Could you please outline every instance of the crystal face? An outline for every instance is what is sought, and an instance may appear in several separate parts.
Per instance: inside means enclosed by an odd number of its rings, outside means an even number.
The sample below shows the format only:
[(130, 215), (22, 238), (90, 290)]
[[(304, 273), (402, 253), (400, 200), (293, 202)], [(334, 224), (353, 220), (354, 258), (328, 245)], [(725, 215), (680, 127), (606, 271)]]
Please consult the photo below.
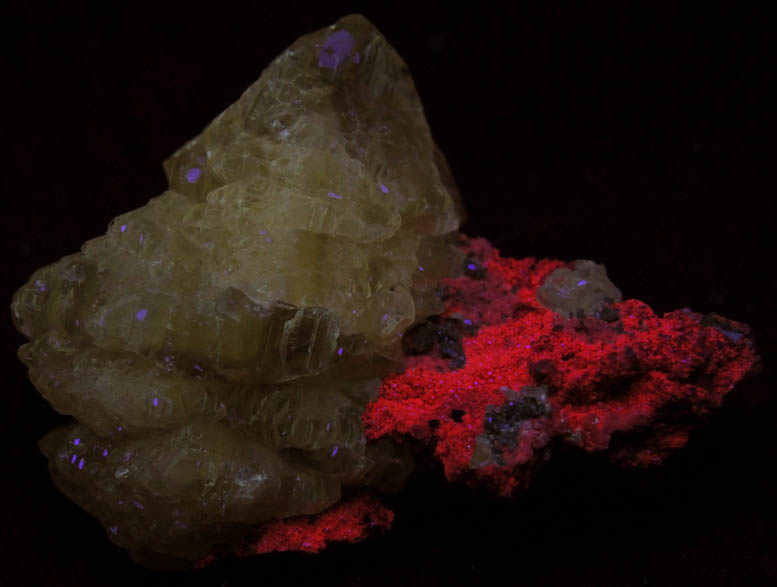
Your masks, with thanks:
[(604, 266), (589, 260), (575, 260), (573, 271), (565, 267), (557, 269), (544, 280), (536, 295), (538, 301), (545, 307), (564, 316), (578, 317), (598, 315), (608, 303), (622, 301), (622, 295), (620, 291), (609, 279)]
[(116, 217), (104, 235), (86, 242), (81, 251), (37, 271), (12, 299), (15, 326), (31, 341), (18, 350), (36, 388), (61, 413), (73, 415), (79, 422), (54, 431), (40, 441), (54, 480), (67, 495), (100, 519), (111, 539), (145, 562), (164, 556), (195, 561), (217, 544), (239, 541), (250, 525), (293, 515), (317, 513), (337, 502), (344, 486), (398, 487), (411, 465), (389, 442), (367, 444), (360, 419), (365, 406), (377, 393), (380, 377), (402, 367), (401, 334), (412, 324), (442, 310), (435, 288), (440, 278), (455, 274), (463, 263), (449, 235), (458, 228), (463, 213), (447, 164), (433, 141), (406, 64), (373, 26), (360, 16), (348, 16), (332, 26), (301, 38), (280, 55), (239, 99), (164, 163), (170, 189), (141, 208)]

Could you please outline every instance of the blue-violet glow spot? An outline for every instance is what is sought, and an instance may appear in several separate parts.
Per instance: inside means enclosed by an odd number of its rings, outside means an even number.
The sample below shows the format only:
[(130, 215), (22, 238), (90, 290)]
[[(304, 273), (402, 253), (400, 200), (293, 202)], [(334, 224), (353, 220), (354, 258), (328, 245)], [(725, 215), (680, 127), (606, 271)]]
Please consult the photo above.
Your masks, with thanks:
[(581, 280), (577, 282), (578, 287), (579, 286), (582, 286), (587, 284), (587, 281), (585, 280)]
[(106, 449), (105, 448), (102, 454), (105, 458), (108, 454), (108, 450)]
[(338, 356), (342, 356), (343, 352), (343, 347), (340, 347), (337, 352)]
[(78, 468), (79, 470), (83, 469), (84, 465), (84, 460), (85, 459), (81, 458), (78, 464)]
[(76, 446), (80, 444), (80, 438), (75, 438), (73, 441), (74, 445), (76, 445)]
[(332, 458), (333, 457), (337, 454), (338, 450), (338, 446), (335, 446), (331, 454)]
[(354, 55), (354, 57), (353, 59), (354, 63), (359, 64), (360, 62), (360, 53), (358, 52)]
[(477, 266), (475, 264), (471, 263), (467, 265), (467, 268), (472, 271), (476, 270)]
[(419, 271), (422, 271), (423, 273), (424, 269), (423, 267), (419, 265), (418, 267)]
[(136, 318), (140, 321), (144, 320), (146, 318), (148, 311), (144, 308), (145, 309), (140, 309), (136, 314)]
[(187, 181), (191, 184), (195, 183), (201, 175), (201, 171), (198, 167), (193, 167), (186, 172)]
[(383, 184), (381, 182), (380, 187), (383, 193), (389, 193), (389, 189)]
[(342, 199), (342, 196), (337, 194), (333, 192), (329, 192), (328, 195), (330, 197), (338, 199)]
[(463, 322), (466, 325), (471, 325), (472, 323), (473, 322), (469, 319), (464, 319)]
[(318, 66), (330, 69), (335, 69), (351, 54), (354, 44), (353, 36), (348, 32), (344, 30), (338, 30), (329, 35), (319, 53)]
[(77, 459), (78, 458), (76, 454), (75, 453), (72, 457), (71, 462), (71, 464), (75, 463), (75, 462)]
[(120, 229), (122, 233), (126, 231), (127, 225), (125, 224), (123, 225), (122, 225)]
[(153, 398), (153, 403), (154, 407), (157, 407), (158, 405), (158, 398), (156, 397)]

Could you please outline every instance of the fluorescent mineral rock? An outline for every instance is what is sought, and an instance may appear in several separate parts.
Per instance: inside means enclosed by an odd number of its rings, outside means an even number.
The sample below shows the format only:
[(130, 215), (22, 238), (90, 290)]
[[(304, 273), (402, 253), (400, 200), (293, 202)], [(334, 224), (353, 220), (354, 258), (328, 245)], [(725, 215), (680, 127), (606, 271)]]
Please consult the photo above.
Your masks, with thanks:
[[(744, 377), (758, 371), (759, 359), (747, 325), (682, 309), (657, 317), (647, 305), (634, 299), (620, 301), (620, 292), (609, 282), (603, 268), (588, 261), (572, 264), (549, 260), (503, 258), (484, 239), (462, 239), (469, 275), (443, 280), (446, 310), (432, 321), (446, 325), (446, 337), (458, 331), (465, 362), (445, 357), (443, 347), (433, 346), (410, 360), (406, 372), (385, 377), (377, 400), (369, 404), (363, 418), (369, 440), (412, 437), (429, 448), (442, 463), (448, 480), (489, 487), (502, 496), (510, 496), (527, 484), (553, 450), (566, 445), (591, 452), (606, 451), (612, 460), (633, 467), (657, 464), (685, 444), (692, 426), (721, 404), (726, 394)], [(557, 296), (558, 287), (567, 291), (583, 278), (592, 280), (591, 289), (607, 294), (609, 302), (602, 300), (576, 314), (566, 302), (548, 309), (546, 299), (575, 300), (576, 294)], [(578, 300), (594, 299), (600, 294), (583, 294)]]
[(360, 419), (368, 402), (376, 397), (381, 376), (402, 368), (401, 334), (409, 325), (443, 309), (434, 289), (439, 279), (456, 272), (460, 255), (445, 236), (459, 227), (461, 209), (448, 167), (432, 139), (407, 66), (375, 28), (361, 16), (349, 16), (330, 27), (301, 38), (278, 57), (239, 99), (164, 163), (171, 188), (145, 206), (115, 218), (105, 235), (86, 242), (81, 251), (37, 271), (15, 297), (11, 308), (17, 328), (31, 341), (18, 352), (37, 388), (58, 411), (75, 416), (79, 423), (54, 431), (40, 442), (57, 485), (70, 497), (101, 520), (112, 540), (148, 563), (160, 555), (192, 561), (204, 557), (215, 543), (235, 543), (253, 524), (300, 514), (315, 514), (339, 501), (343, 487), (398, 488), (412, 465), (409, 456), (389, 443), (367, 444)]
[(400, 489), (413, 465), (409, 444), (439, 458), (449, 479), (487, 486), (506, 497), (525, 485), (553, 448), (564, 444), (590, 451), (607, 451), (618, 462), (634, 466), (657, 463), (686, 442), (691, 424), (717, 406), (738, 380), (757, 369), (758, 359), (747, 326), (683, 309), (658, 317), (639, 300), (625, 300), (596, 263), (504, 258), (485, 241), (456, 233), (463, 213), (445, 160), (433, 142), (406, 65), (370, 23), (352, 16), (297, 41), (271, 64), (239, 100), (164, 163), (171, 189), (142, 207), (115, 218), (105, 235), (87, 242), (81, 252), (38, 270), (13, 298), (12, 311), (16, 326), (30, 341), (18, 351), (36, 387), (55, 409), (79, 421), (49, 434), (40, 443), (58, 487), (103, 523), (110, 538), (145, 565), (206, 564), (228, 547), (241, 555), (287, 550), (319, 551), (330, 541), (356, 541), (390, 526), (393, 516), (375, 493)]

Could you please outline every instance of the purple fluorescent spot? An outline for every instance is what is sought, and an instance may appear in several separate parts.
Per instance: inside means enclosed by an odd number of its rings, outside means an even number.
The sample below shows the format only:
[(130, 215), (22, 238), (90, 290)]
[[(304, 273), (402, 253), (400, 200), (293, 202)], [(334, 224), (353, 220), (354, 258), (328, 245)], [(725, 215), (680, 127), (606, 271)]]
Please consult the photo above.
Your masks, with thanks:
[(419, 271), (422, 271), (423, 273), (424, 269), (423, 267), (419, 265), (418, 267)]
[(202, 372), (203, 370), (198, 364), (194, 364), (193, 366), (196, 371)]
[(142, 321), (146, 318), (148, 312), (147, 309), (140, 309), (136, 314), (136, 316), (137, 320)]
[(478, 268), (477, 267), (476, 265), (471, 263), (472, 264), (468, 264), (467, 267), (469, 270), (474, 271)]
[(156, 407), (158, 406), (158, 399), (159, 398), (155, 397), (153, 399), (153, 406)]
[(328, 195), (330, 197), (338, 199), (342, 199), (342, 196), (337, 194), (333, 192), (329, 192)]
[(336, 456), (337, 453), (339, 449), (338, 450), (338, 446), (335, 446), (331, 454), (332, 457)]
[(382, 317), (382, 319), (383, 321), (387, 320), (388, 316), (388, 313), (385, 313)]
[(473, 322), (469, 319), (464, 319), (463, 322), (466, 325), (471, 325), (472, 323)]
[(122, 426), (118, 426), (117, 430), (120, 432), (123, 430)]
[(122, 233), (126, 231), (127, 226), (126, 224), (121, 226), (120, 230)]
[(587, 284), (587, 281), (585, 280), (581, 280), (577, 282), (577, 286), (582, 286)]
[(186, 172), (186, 178), (189, 183), (193, 184), (197, 181), (201, 174), (201, 170), (197, 167), (193, 167)]
[(71, 462), (71, 464), (74, 464), (78, 457), (75, 453), (72, 457)]
[(267, 230), (260, 230), (259, 233), (261, 235), (265, 235), (267, 234)]
[(359, 64), (361, 59), (360, 54), (358, 51), (354, 56), (353, 61), (355, 62), (353, 63)]
[(84, 460), (85, 459), (81, 458), (78, 464), (78, 469), (81, 470), (83, 469), (84, 465)]
[(80, 438), (76, 438), (73, 440), (73, 444), (77, 446), (78, 445), (80, 444)]
[(343, 353), (343, 349), (344, 348), (340, 347), (337, 352), (338, 356), (342, 356)]
[(34, 292), (41, 293), (46, 291), (46, 287), (45, 283), (41, 280), (35, 280), (33, 284), (34, 288)]
[(389, 189), (383, 184), (381, 182), (380, 187), (383, 193), (389, 193)]
[(318, 66), (334, 70), (351, 54), (354, 44), (354, 40), (351, 34), (344, 30), (340, 30), (334, 32), (329, 35), (319, 53)]
[(117, 526), (113, 526), (108, 529), (114, 534), (117, 534), (118, 530), (118, 528)]
[(108, 450), (106, 449), (105, 448), (102, 454), (102, 456), (107, 457), (108, 453)]

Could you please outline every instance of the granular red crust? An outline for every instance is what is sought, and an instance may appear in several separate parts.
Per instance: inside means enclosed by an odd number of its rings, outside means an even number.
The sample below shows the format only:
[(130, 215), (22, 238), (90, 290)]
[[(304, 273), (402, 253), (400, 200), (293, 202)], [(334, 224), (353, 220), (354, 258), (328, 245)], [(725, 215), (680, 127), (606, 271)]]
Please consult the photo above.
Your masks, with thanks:
[[(467, 256), (466, 276), (442, 282), (446, 309), (433, 328), (445, 322), (445, 337), (458, 325), (465, 361), (451, 362), (434, 353), (409, 357), (406, 371), (384, 379), (378, 398), (367, 407), (362, 419), (368, 439), (414, 437), (441, 461), (448, 480), (488, 486), (504, 497), (527, 485), (538, 466), (562, 443), (589, 451), (607, 451), (612, 459), (626, 466), (656, 465), (687, 442), (691, 427), (719, 405), (738, 381), (758, 370), (759, 360), (748, 326), (711, 314), (703, 316), (686, 308), (657, 317), (646, 304), (633, 299), (615, 303), (597, 316), (567, 319), (542, 306), (536, 299), (537, 289), (552, 271), (573, 265), (559, 261), (503, 258), (485, 239), (462, 239)], [(370, 493), (365, 491), (318, 514), (272, 521), (260, 526), (237, 554), (241, 556), (292, 550), (317, 553), (334, 541), (356, 542), (389, 528), (395, 515)], [(200, 566), (213, 561), (209, 556)]]
[(322, 550), (331, 542), (358, 542), (369, 536), (384, 532), (390, 528), (395, 514), (373, 496), (366, 492), (341, 502), (318, 514), (310, 516), (301, 516), (269, 522), (261, 528), (258, 538), (252, 541), (237, 554), (242, 556), (292, 550), (316, 553)]
[[(443, 361), (417, 357), (405, 372), (384, 379), (378, 399), (369, 405), (362, 419), (369, 439), (411, 436), (428, 446), (443, 465), (447, 479), (488, 485), (504, 496), (527, 484), (536, 468), (560, 442), (573, 445), (588, 451), (609, 451), (612, 458), (630, 467), (656, 464), (686, 443), (692, 425), (719, 405), (738, 380), (758, 369), (758, 358), (747, 326), (712, 315), (702, 316), (685, 308), (657, 317), (647, 305), (635, 299), (612, 304), (604, 317), (564, 318), (543, 307), (536, 299), (536, 290), (548, 273), (570, 264), (549, 260), (505, 259), (483, 239), (466, 240), (472, 274), (444, 282), (447, 308), (444, 316), (461, 322), (466, 363), (459, 369), (442, 369)], [(516, 437), (509, 443), (496, 446), (485, 431), (485, 421), (525, 388), (543, 391), (549, 413), (516, 423)], [(480, 436), (480, 445), (493, 448), (495, 458), (479, 465), (472, 460)]]

